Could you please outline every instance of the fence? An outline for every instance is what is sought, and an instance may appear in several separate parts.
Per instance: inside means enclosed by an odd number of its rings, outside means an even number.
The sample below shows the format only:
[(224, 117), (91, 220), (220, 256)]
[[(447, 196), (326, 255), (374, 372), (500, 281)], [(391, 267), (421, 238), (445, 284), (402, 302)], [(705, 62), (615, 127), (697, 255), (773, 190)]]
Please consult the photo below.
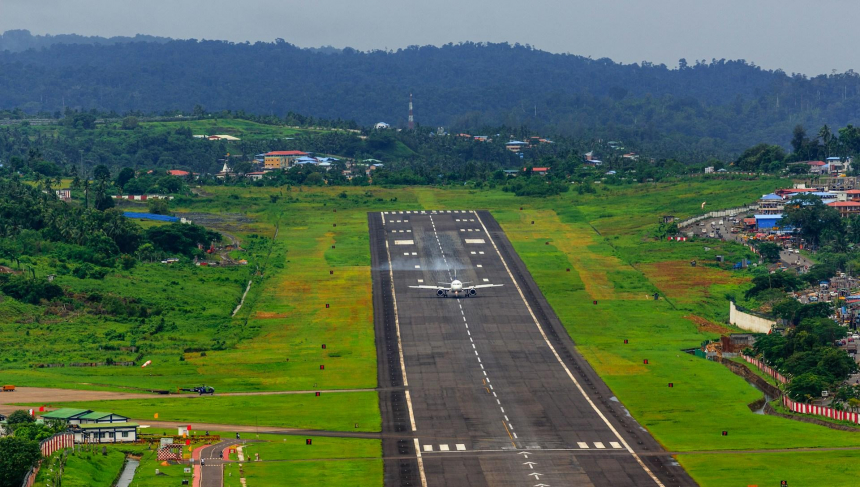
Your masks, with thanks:
[(752, 364), (756, 366), (766, 374), (783, 384), (785, 384), (789, 382), (787, 378), (775, 370), (765, 364), (759, 360), (745, 355), (741, 355), (745, 361)]
[[(40, 442), (40, 449), (43, 456), (47, 457), (59, 450), (74, 447), (74, 434), (66, 432), (55, 434), (55, 435)], [(36, 478), (40, 467), (41, 462), (39, 462), (27, 473), (21, 487), (33, 487)]]
[(750, 211), (754, 211), (759, 207), (756, 205), (749, 205), (730, 209), (712, 211), (701, 215), (689, 218), (678, 223), (678, 228), (683, 228), (704, 219), (717, 217), (732, 216)]
[(822, 416), (836, 420), (848, 421), (856, 424), (860, 424), (860, 414), (855, 412), (842, 411), (827, 407), (795, 402), (786, 396), (783, 396), (782, 401), (783, 405), (793, 412), (798, 413)]

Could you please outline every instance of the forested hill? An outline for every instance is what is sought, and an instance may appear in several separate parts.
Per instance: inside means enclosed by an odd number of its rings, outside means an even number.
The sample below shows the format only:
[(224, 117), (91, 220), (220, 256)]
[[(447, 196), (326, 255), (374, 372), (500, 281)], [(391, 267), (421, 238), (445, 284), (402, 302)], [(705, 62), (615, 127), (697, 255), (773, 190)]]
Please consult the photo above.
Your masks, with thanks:
[(528, 126), (567, 135), (621, 139), (664, 154), (679, 146), (700, 157), (738, 152), (761, 141), (787, 145), (792, 128), (799, 123), (809, 127), (857, 123), (860, 116), (860, 76), (852, 72), (811, 78), (764, 70), (744, 61), (690, 62), (677, 69), (647, 63), (628, 65), (571, 55), (549, 53), (518, 45), (469, 43), (439, 47), (415, 47), (394, 52), (322, 51), (302, 49), (283, 42), (247, 44), (193, 40), (162, 43), (129, 43), (110, 45), (55, 45), (39, 50), (0, 53), (0, 109), (21, 108), (30, 112), (56, 112), (64, 106), (85, 109), (152, 112), (189, 109), (198, 104), (210, 111), (229, 109), (263, 114), (295, 112), (333, 119), (353, 119), (365, 125), (381, 121), (404, 127), (409, 93), (413, 92), (417, 123), (465, 130), (490, 125)]

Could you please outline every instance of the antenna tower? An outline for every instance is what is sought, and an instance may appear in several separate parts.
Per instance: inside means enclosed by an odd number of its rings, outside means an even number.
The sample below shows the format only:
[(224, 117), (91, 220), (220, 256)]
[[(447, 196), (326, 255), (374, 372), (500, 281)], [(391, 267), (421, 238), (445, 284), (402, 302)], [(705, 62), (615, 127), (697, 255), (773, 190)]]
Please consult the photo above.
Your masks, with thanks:
[(408, 129), (413, 131), (414, 127), (413, 107), (412, 98), (412, 94), (410, 93), (409, 105), (408, 120)]

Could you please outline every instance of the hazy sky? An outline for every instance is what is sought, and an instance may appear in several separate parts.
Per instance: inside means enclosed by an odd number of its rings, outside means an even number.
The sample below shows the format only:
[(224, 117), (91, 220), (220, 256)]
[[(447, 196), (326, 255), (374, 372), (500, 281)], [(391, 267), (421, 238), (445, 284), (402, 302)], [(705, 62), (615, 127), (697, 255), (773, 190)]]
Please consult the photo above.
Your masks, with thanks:
[(860, 13), (860, 2), (853, 0), (531, 0), (181, 0), (0, 0), (0, 31), (25, 28), (36, 34), (72, 33), (105, 36), (147, 34), (178, 38), (219, 39), (235, 41), (271, 41), (279, 37), (304, 48), (329, 45), (367, 50), (464, 41), (515, 42), (532, 45), (543, 50), (609, 58), (626, 63), (649, 61), (674, 67), (682, 57), (692, 64), (695, 59), (745, 59), (764, 67), (811, 74), (860, 69), (860, 30), (855, 26)]

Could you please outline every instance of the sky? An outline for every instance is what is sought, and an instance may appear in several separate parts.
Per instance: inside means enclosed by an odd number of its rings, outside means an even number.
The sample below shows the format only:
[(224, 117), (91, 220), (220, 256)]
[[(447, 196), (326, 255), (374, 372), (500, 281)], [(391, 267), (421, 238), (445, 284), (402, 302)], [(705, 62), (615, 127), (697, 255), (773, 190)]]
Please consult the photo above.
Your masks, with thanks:
[(609, 0), (353, 0), (0, 0), (0, 31), (26, 28), (34, 34), (76, 34), (106, 36), (145, 34), (177, 38), (215, 39), (239, 42), (272, 41), (279, 38), (301, 47), (350, 47), (361, 50), (395, 49), (412, 45), (439, 45), (464, 41), (526, 43), (546, 51), (612, 59), (623, 64), (646, 61), (675, 67), (680, 57), (693, 64), (696, 59), (745, 59), (765, 68), (812, 75), (860, 69), (860, 31), (855, 25), (860, 13), (860, 1), (846, 0)]

